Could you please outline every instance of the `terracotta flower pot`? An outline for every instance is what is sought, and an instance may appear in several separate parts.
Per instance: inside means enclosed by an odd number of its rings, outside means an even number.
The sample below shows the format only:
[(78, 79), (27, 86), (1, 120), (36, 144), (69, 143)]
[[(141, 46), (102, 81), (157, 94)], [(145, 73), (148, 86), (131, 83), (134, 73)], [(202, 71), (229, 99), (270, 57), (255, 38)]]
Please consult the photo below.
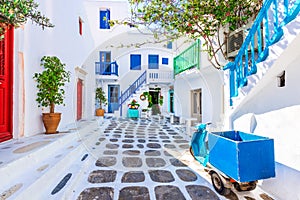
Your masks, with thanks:
[(104, 109), (96, 109), (96, 116), (104, 116), (105, 109), (104, 111)]
[(44, 124), (44, 126), (46, 130), (45, 134), (51, 134), (58, 133), (57, 128), (60, 122), (61, 118), (61, 113), (43, 113), (42, 119)]

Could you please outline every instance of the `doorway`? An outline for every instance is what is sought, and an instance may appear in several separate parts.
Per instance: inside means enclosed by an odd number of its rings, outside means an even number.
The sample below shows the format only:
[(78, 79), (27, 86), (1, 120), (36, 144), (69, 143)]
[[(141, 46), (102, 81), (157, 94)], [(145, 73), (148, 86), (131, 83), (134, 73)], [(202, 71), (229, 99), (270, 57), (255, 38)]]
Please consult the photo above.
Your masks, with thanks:
[(174, 113), (174, 90), (169, 90), (169, 110), (167, 110), (171, 113)]
[(13, 94), (13, 60), (14, 32), (14, 28), (9, 28), (5, 34), (4, 38), (0, 42), (0, 142), (8, 140), (12, 138), (12, 119), (13, 100), (12, 102)]
[(198, 90), (192, 90), (191, 93), (191, 104), (192, 102), (191, 107), (192, 111), (191, 112), (192, 116), (190, 117), (195, 118), (197, 118), (197, 121), (202, 122), (202, 93), (201, 89), (196, 89)]
[(160, 88), (155, 88), (153, 91), (153, 89), (150, 91), (149, 92), (150, 96), (151, 94), (152, 100), (152, 107), (151, 112), (152, 110), (152, 115), (156, 115), (161, 113), (159, 104), (159, 100)]
[(82, 118), (82, 103), (83, 103), (82, 99), (83, 85), (83, 81), (80, 79), (78, 79), (77, 84), (77, 120), (83, 119)]
[(108, 113), (113, 113), (115, 111), (119, 109), (119, 94), (120, 86), (118, 85), (108, 85)]

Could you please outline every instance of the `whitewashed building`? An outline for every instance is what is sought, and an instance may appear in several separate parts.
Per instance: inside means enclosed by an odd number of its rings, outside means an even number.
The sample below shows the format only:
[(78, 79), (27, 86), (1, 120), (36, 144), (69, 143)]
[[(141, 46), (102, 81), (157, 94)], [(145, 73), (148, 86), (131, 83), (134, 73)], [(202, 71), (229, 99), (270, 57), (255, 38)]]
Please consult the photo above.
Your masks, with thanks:
[[(30, 136), (45, 132), (40, 114), (45, 110), (36, 106), (36, 84), (33, 79), (33, 73), (42, 71), (39, 60), (45, 55), (54, 55), (60, 58), (71, 73), (71, 82), (66, 85), (65, 106), (57, 106), (55, 111), (63, 113), (59, 131), (75, 126), (77, 120), (94, 118), (94, 113), (97, 106), (94, 97), (95, 88), (101, 86), (106, 92), (109, 102), (106, 108), (107, 112), (120, 116), (126, 116), (128, 102), (135, 98), (141, 105), (140, 109), (147, 107), (147, 103), (140, 101), (140, 95), (145, 91), (157, 92), (156, 88), (160, 89), (159, 95), (164, 96), (164, 102), (160, 108), (161, 113), (172, 112), (186, 123), (195, 122), (212, 122), (224, 129), (233, 129), (273, 138), (275, 143), (276, 178), (261, 181), (260, 186), (278, 199), (300, 199), (298, 181), (300, 177), (300, 147), (299, 143), (300, 95), (297, 82), (300, 72), (298, 65), (300, 58), (299, 46), (300, 42), (300, 5), (299, 0), (288, 2), (280, 2), (278, 11), (266, 6), (264, 12), (275, 18), (264, 18), (264, 23), (269, 25), (270, 34), (265, 26), (263, 30), (264, 36), (257, 46), (253, 43), (255, 55), (235, 60), (235, 64), (229, 64), (224, 71), (215, 70), (200, 51), (195, 55), (185, 57), (189, 49), (199, 48), (200, 40), (190, 44), (190, 48), (178, 42), (171, 43), (146, 45), (137, 48), (133, 46), (123, 47), (132, 44), (142, 42), (152, 37), (146, 34), (140, 34), (131, 27), (118, 26), (110, 27), (106, 19), (122, 19), (128, 16), (128, 1), (107, 1), (89, 0), (73, 2), (57, 0), (47, 1), (37, 0), (40, 9), (56, 27), (43, 30), (30, 22), (19, 28), (8, 32), (1, 46), (7, 48), (5, 57), (2, 53), (1, 63), (5, 68), (5, 82), (2, 68), (0, 78), (2, 91), (1, 113), (0, 141)], [(120, 109), (119, 102), (125, 92), (130, 91)], [(267, 0), (268, 5), (275, 6), (273, 2)], [(129, 89), (136, 81), (140, 83)], [(137, 81), (139, 77), (143, 78), (142, 82)], [(254, 27), (252, 34), (257, 34)], [(244, 46), (246, 50), (248, 55), (248, 46)], [(14, 62), (6, 62), (7, 58)], [(191, 59), (193, 63), (187, 63)], [(250, 61), (250, 65), (244, 65)]]
[[(299, 192), (300, 188), (298, 182), (300, 175), (299, 133), (298, 135), (300, 114), (300, 94), (297, 81), (300, 73), (298, 65), (300, 56), (299, 51), (299, 19), (299, 1), (283, 2), (265, 1), (265, 5), (253, 24), (248, 27), (237, 30), (234, 37), (241, 37), (244, 43), (240, 51), (233, 51), (227, 50), (231, 57), (235, 57), (235, 60), (224, 67), (224, 71), (217, 71), (205, 61), (205, 57), (200, 54), (194, 56), (193, 51), (195, 44), (184, 50), (174, 59), (174, 69), (175, 76), (174, 89), (177, 99), (174, 114), (188, 121), (212, 122), (217, 130), (235, 130), (273, 138), (274, 142), (276, 177), (264, 180), (260, 180), (259, 184), (261, 188), (273, 195), (276, 199), (300, 199)], [(281, 9), (273, 10), (274, 6)], [(232, 39), (230, 34), (228, 43)]]
[[(66, 84), (65, 106), (56, 106), (55, 112), (62, 112), (62, 118), (58, 130), (63, 131), (75, 126), (77, 120), (95, 118), (95, 88), (99, 86), (103, 87), (109, 101), (105, 112), (115, 113), (119, 117), (120, 113), (118, 102), (121, 92), (125, 92), (136, 80), (141, 75), (147, 70), (147, 81), (143, 85), (143, 90), (138, 90), (133, 98), (138, 98), (143, 91), (148, 91), (154, 88), (160, 88), (160, 95), (165, 97), (161, 112), (167, 112), (169, 89), (173, 82), (173, 71), (172, 73), (174, 50), (177, 43), (144, 45), (139, 48), (131, 47), (119, 47), (152, 40), (151, 35), (145, 34), (140, 34), (132, 28), (121, 25), (109, 27), (108, 19), (124, 19), (128, 17), (129, 5), (127, 1), (113, 1), (87, 0), (85, 1), (75, 1), (69, 6), (69, 2), (59, 1), (53, 1), (49, 2), (39, 1), (39, 10), (48, 17), (55, 26), (54, 28), (45, 28), (45, 30), (29, 21), (24, 26), (8, 32), (6, 38), (2, 43), (10, 51), (3, 60), (8, 58), (14, 61), (5, 63), (6, 69), (9, 69), (6, 92), (1, 119), (4, 122), (0, 134), (1, 141), (34, 135), (45, 132), (41, 117), (42, 112), (47, 112), (47, 108), (39, 108), (35, 100), (37, 89), (33, 78), (34, 72), (41, 72), (40, 60), (44, 55), (57, 56), (66, 65), (66, 69), (71, 72), (71, 82)], [(123, 116), (126, 116), (126, 105), (131, 99), (123, 103)], [(117, 65), (113, 64), (103, 70), (103, 64), (113, 62)], [(111, 73), (114, 66), (118, 66), (118, 70)], [(142, 106), (147, 107), (146, 102)]]

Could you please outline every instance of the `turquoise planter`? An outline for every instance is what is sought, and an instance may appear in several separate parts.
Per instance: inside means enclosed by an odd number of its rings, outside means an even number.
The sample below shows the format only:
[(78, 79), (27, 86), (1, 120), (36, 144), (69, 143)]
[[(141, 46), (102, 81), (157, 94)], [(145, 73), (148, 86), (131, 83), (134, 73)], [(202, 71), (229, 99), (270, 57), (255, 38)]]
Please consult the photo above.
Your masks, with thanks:
[(128, 109), (127, 116), (129, 118), (139, 118), (139, 110), (137, 109)]

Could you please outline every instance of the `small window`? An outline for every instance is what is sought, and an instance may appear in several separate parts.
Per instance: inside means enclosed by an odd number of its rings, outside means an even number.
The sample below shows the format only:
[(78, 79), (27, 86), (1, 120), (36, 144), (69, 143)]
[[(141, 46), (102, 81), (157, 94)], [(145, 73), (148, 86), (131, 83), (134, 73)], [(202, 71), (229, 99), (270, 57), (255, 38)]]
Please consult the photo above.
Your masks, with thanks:
[(170, 41), (167, 42), (167, 47), (168, 49), (172, 49), (172, 42)]
[(285, 71), (281, 72), (277, 77), (278, 85), (278, 87), (284, 87), (285, 85)]
[(141, 55), (139, 54), (131, 54), (130, 57), (130, 69), (133, 70), (141, 70)]
[(159, 56), (157, 55), (148, 55), (148, 68), (151, 69), (158, 69), (159, 67), (159, 63), (158, 65), (159, 61)]
[(166, 65), (170, 64), (168, 62), (168, 58), (162, 58), (162, 64)]
[(82, 24), (83, 22), (81, 18), (79, 16), (79, 34), (82, 35)]
[(110, 19), (110, 10), (108, 9), (104, 9), (106, 10), (100, 10), (100, 29), (110, 29), (109, 21)]

